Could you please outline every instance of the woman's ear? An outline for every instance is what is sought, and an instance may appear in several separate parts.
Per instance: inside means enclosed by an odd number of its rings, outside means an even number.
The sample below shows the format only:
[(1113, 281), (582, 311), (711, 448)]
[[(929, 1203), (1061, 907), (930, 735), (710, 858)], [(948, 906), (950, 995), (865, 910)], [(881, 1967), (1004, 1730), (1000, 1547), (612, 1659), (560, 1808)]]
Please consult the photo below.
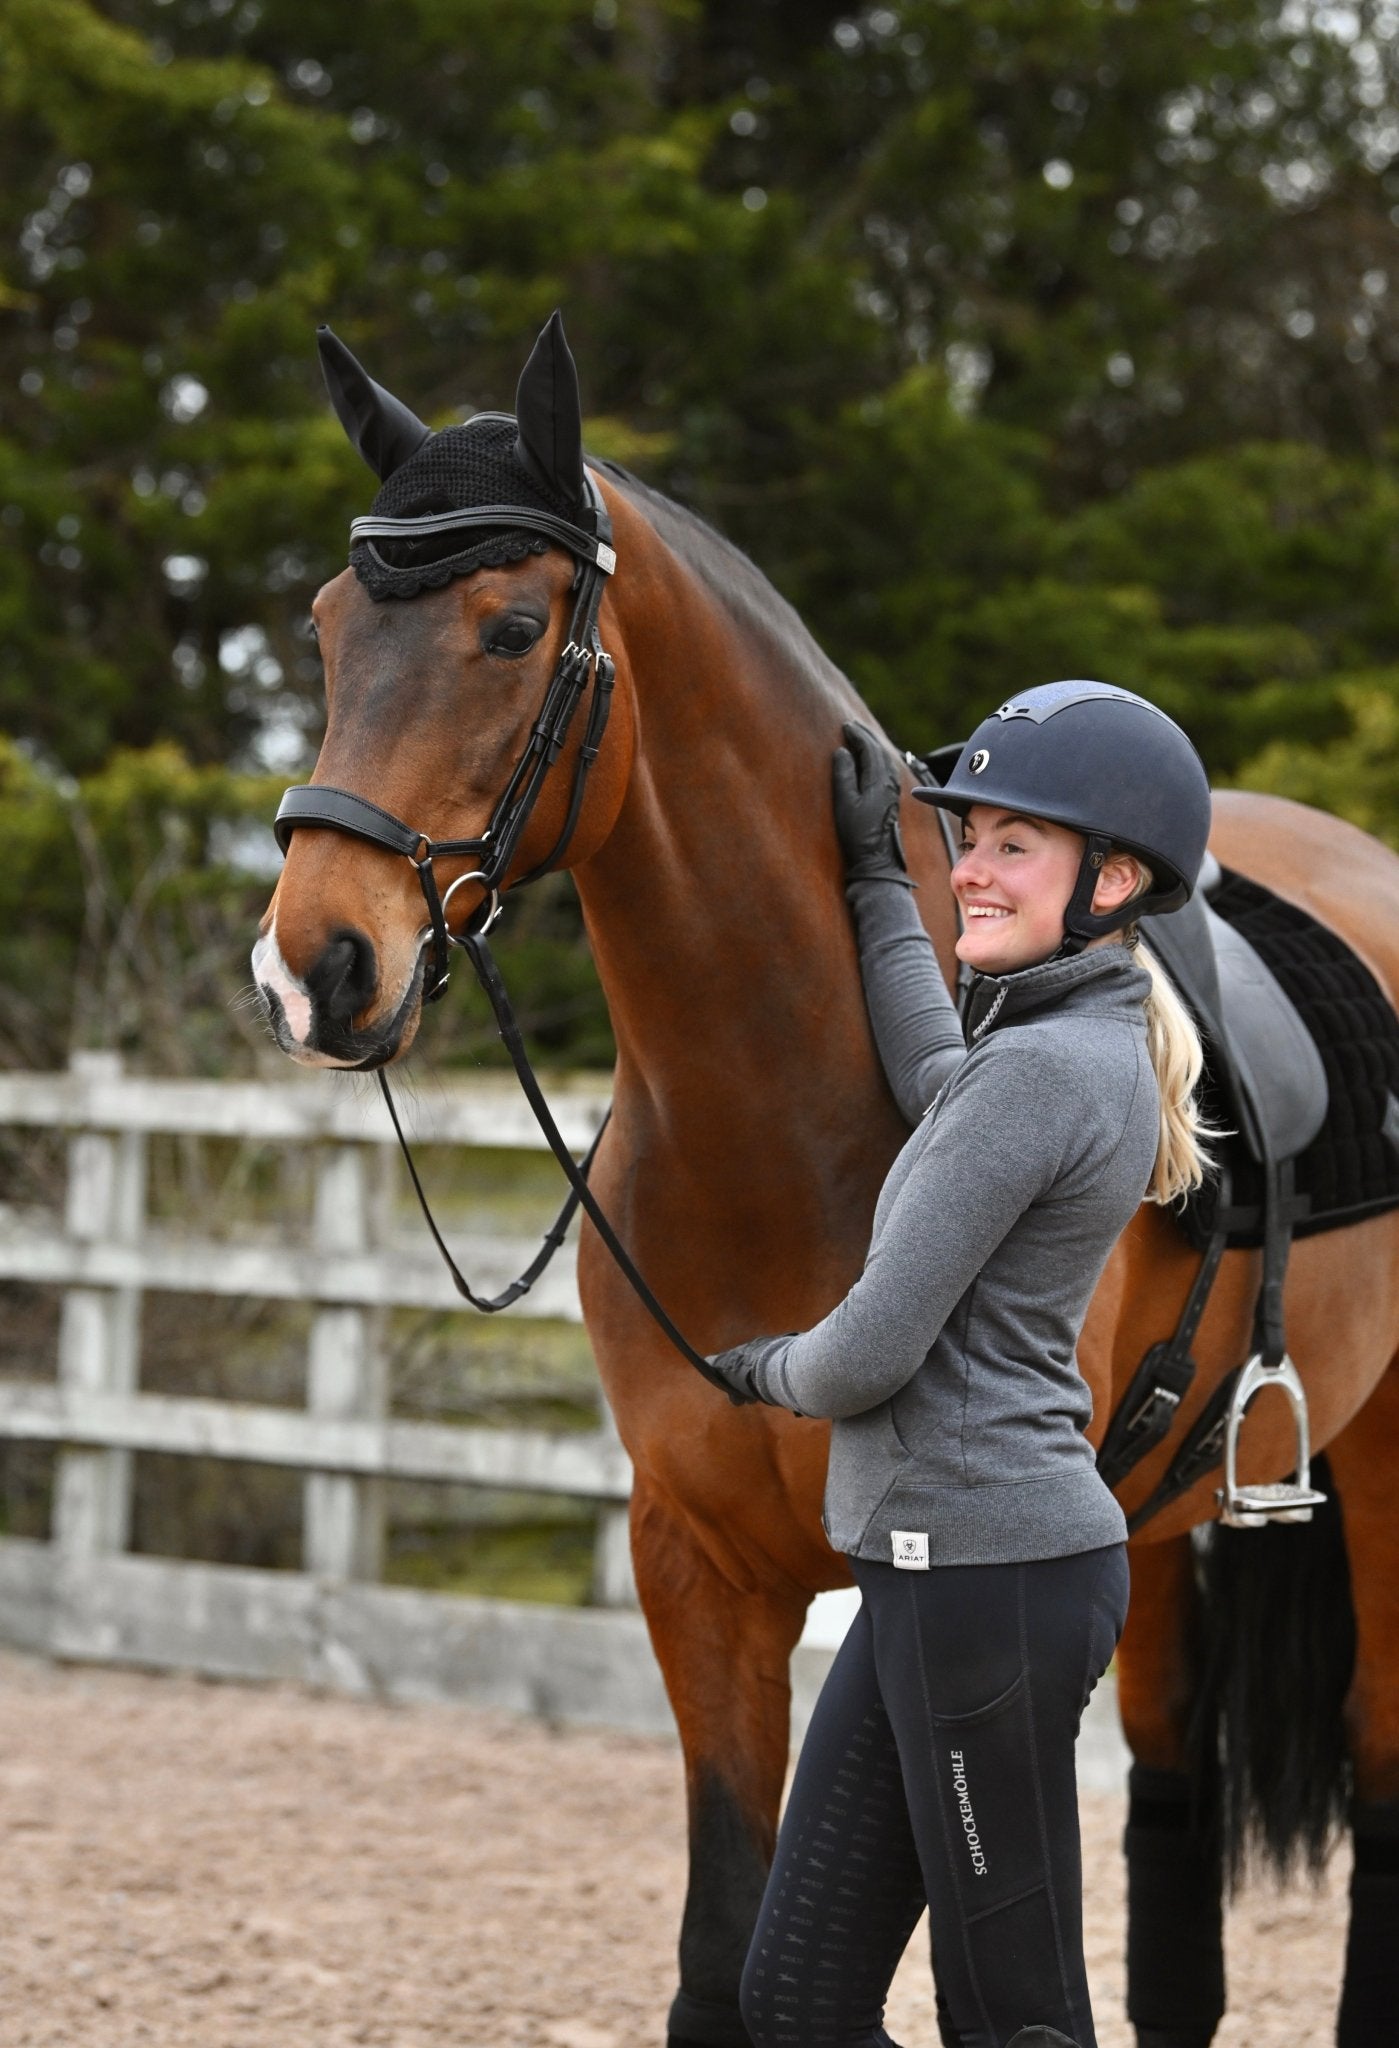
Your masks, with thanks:
[(1143, 884), (1150, 886), (1149, 877), (1135, 856), (1124, 853), (1108, 853), (1099, 872), (1091, 907), (1093, 913), (1101, 915), (1116, 911), (1142, 891)]

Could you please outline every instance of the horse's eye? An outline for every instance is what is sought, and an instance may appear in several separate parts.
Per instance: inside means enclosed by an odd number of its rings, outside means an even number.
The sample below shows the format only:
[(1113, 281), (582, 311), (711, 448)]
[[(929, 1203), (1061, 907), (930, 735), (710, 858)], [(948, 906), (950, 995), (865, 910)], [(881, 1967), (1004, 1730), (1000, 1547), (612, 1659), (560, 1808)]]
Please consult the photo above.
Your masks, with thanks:
[(540, 638), (544, 628), (542, 621), (523, 615), (509, 615), (489, 623), (482, 630), (482, 645), (489, 654), (510, 658), (519, 657), (530, 651)]

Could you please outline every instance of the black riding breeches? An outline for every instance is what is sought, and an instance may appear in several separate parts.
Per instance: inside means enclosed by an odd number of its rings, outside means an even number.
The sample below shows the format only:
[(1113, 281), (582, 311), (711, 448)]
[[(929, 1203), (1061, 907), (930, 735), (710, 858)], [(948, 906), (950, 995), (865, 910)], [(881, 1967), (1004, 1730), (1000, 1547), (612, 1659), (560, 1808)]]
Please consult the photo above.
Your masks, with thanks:
[(851, 1559), (863, 1601), (822, 1690), (798, 1764), (743, 1979), (741, 2011), (756, 2048), (891, 2048), (882, 2023), (888, 1985), (925, 1903), (929, 1909), (940, 2028), (948, 2048), (1003, 2048), (1024, 2026), (1052, 2025), (1081, 2048), (1096, 2048), (1082, 1948), (1082, 1886), (1074, 1747), (1082, 1712), (1118, 1641), (1127, 1608), (1128, 1574), (1125, 1545), (1057, 1559), (912, 1571)]

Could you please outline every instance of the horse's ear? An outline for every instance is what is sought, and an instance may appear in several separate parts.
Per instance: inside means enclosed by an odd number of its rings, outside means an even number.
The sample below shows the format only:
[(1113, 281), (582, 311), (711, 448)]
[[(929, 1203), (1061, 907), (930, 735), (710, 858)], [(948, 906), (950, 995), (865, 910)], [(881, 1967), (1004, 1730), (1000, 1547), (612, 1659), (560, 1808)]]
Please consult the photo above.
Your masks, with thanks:
[(431, 431), (410, 409), (370, 378), (352, 354), (327, 325), (317, 328), (318, 349), (326, 386), (335, 411), (350, 440), (381, 480), (386, 480), (424, 444)]
[(556, 310), (537, 340), (519, 380), (516, 399), (518, 434), (515, 453), (535, 478), (576, 506), (584, 497), (581, 404), (576, 367), (565, 337), (561, 314)]

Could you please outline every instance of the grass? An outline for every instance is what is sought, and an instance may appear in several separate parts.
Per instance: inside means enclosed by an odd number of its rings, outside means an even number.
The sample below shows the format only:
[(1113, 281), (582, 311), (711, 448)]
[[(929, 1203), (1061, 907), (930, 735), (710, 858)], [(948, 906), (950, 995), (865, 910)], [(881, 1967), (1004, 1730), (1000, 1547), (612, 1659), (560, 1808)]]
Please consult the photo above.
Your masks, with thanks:
[(593, 1570), (594, 1516), (584, 1507), (575, 1519), (470, 1529), (447, 1526), (392, 1530), (383, 1582), (425, 1590), (572, 1606), (586, 1605), (590, 1596)]

